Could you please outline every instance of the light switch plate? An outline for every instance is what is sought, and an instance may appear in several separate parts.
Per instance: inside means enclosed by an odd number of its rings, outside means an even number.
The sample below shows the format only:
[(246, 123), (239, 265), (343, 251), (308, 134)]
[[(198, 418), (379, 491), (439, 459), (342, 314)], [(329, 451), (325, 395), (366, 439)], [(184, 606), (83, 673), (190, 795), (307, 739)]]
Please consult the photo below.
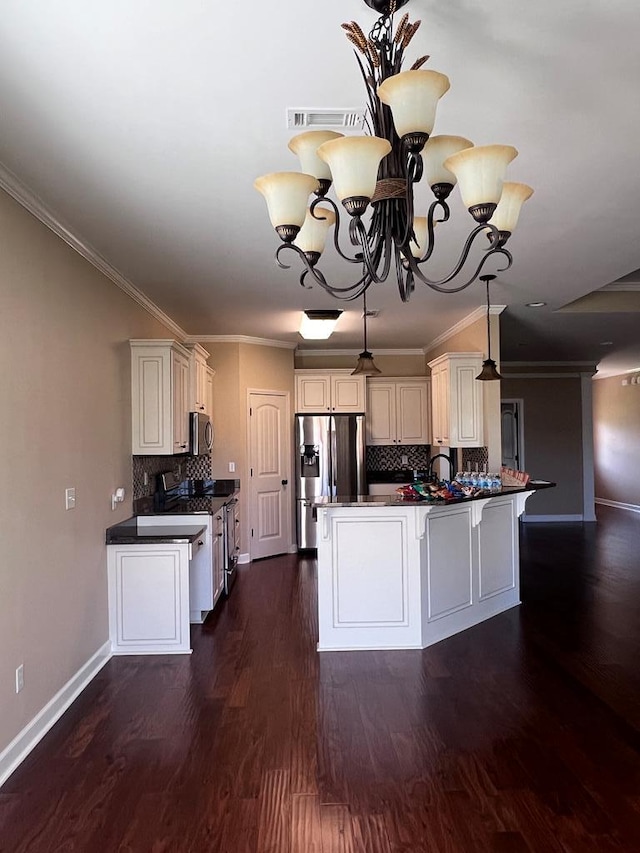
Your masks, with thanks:
[(65, 491), (65, 509), (68, 510), (75, 508), (76, 504), (76, 492), (75, 488), (67, 488)]

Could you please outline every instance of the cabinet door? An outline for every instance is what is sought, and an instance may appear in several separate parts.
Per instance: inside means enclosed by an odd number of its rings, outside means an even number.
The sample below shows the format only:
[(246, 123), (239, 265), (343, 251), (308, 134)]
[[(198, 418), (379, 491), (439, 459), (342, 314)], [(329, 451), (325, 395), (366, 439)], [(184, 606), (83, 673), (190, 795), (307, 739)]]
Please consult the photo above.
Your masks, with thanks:
[(366, 428), (368, 445), (390, 445), (396, 443), (396, 387), (394, 383), (379, 383), (369, 382), (367, 390), (367, 411)]
[(156, 454), (171, 455), (174, 451), (172, 424), (171, 391), (171, 356), (168, 348), (134, 347), (132, 351), (132, 454), (137, 455), (147, 455)]
[(214, 589), (214, 604), (218, 599), (222, 592), (224, 584), (224, 554), (223, 531), (223, 513), (219, 511), (213, 520), (213, 567)]
[(433, 443), (449, 446), (449, 371), (447, 366), (440, 365), (433, 369), (431, 378), (432, 388), (432, 411)]
[(482, 383), (475, 380), (481, 368), (481, 362), (479, 358), (476, 362), (458, 363), (452, 361), (451, 368), (451, 434), (450, 438), (453, 445), (461, 447), (479, 447), (483, 445)]
[(198, 355), (195, 356), (195, 390), (194, 411), (206, 412), (207, 406), (207, 368), (206, 361)]
[(331, 411), (338, 413), (353, 413), (364, 412), (366, 407), (366, 385), (364, 376), (354, 376), (348, 375), (331, 375)]
[(187, 453), (189, 444), (188, 425), (189, 403), (189, 360), (180, 353), (172, 351), (172, 371), (173, 385), (172, 392), (173, 414), (173, 438), (174, 454)]
[(205, 411), (212, 420), (213, 418), (213, 412), (214, 380), (215, 372), (212, 368), (206, 367), (206, 387), (205, 404), (206, 406)]
[(313, 376), (296, 376), (296, 412), (301, 413), (323, 413), (331, 411), (331, 386), (330, 377), (326, 375), (315, 375)]
[(396, 404), (397, 444), (418, 445), (430, 444), (431, 436), (431, 429), (429, 412), (428, 383), (424, 381), (398, 382), (396, 386)]

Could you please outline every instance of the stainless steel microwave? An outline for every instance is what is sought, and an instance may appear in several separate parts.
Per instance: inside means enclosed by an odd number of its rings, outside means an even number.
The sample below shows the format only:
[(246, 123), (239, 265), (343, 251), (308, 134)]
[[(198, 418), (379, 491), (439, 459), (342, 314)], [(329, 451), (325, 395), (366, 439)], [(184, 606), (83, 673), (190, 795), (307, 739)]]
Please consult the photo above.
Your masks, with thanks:
[(213, 445), (214, 433), (211, 420), (208, 415), (198, 412), (189, 412), (190, 428), (190, 454), (194, 456), (205, 455), (210, 454)]

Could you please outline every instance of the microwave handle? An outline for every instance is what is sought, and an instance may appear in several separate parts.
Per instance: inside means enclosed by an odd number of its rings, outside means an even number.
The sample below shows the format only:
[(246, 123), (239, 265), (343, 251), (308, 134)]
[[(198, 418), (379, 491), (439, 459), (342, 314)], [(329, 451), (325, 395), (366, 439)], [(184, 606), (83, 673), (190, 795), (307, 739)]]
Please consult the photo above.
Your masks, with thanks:
[(210, 420), (206, 423), (205, 432), (205, 440), (208, 451), (212, 449), (214, 437), (214, 433), (213, 426)]

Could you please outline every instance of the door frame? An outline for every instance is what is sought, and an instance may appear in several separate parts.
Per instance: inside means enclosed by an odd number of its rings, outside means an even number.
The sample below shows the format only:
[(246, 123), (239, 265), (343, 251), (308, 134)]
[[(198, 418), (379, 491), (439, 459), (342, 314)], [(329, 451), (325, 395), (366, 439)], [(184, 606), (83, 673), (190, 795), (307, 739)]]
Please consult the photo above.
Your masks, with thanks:
[[(525, 455), (524, 432), (524, 398), (501, 398), (500, 404), (506, 403), (515, 405), (517, 414), (518, 430), (517, 440), (518, 442), (519, 470), (525, 471)], [(502, 427), (502, 408), (501, 410), (501, 429)], [(502, 445), (501, 447), (501, 460), (502, 458)]]
[(292, 477), (292, 451), (292, 435), (293, 429), (291, 415), (291, 393), (282, 389), (274, 390), (254, 388), (247, 388), (246, 403), (246, 426), (247, 446), (246, 452), (249, 486), (249, 493), (247, 503), (247, 525), (249, 549), (249, 563), (253, 558), (252, 550), (253, 540), (251, 533), (253, 526), (253, 519), (254, 508), (252, 500), (252, 471), (253, 467), (252, 450), (252, 425), (250, 412), (252, 395), (274, 396), (283, 398), (285, 405), (285, 423), (291, 427), (286, 430), (283, 452), (286, 476), (289, 486), (289, 495), (288, 510), (285, 514), (284, 522), (286, 526), (285, 533), (289, 543), (288, 553), (297, 553), (297, 545), (292, 542), (293, 516), (295, 505), (294, 485)]

